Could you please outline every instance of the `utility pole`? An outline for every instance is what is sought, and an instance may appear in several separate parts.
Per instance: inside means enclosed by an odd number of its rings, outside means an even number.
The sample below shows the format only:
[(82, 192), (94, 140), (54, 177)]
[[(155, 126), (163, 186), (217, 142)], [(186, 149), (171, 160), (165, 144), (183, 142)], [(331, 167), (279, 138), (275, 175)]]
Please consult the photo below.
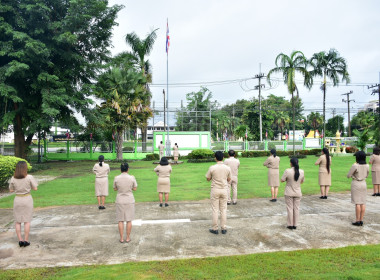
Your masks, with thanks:
[(368, 86), (368, 90), (369, 89), (377, 87), (378, 88), (373, 90), (371, 95), (376, 95), (374, 94), (378, 93), (378, 109), (377, 107), (378, 113), (378, 122), (379, 126), (378, 128), (380, 133), (380, 84), (375, 84), (377, 85)]
[(155, 123), (154, 122), (155, 108), (155, 101), (153, 101), (153, 117), (152, 132), (152, 137), (154, 134), (154, 127)]
[(198, 131), (197, 120), (197, 100), (195, 100), (195, 106), (196, 120), (196, 127), (195, 131)]
[(266, 76), (264, 75), (266, 74), (260, 73), (256, 75), (255, 74), (255, 79), (256, 77), (259, 81), (259, 84), (253, 89), (258, 90), (259, 90), (259, 116), (260, 134), (260, 142), (262, 142), (262, 114), (261, 97), (261, 88), (263, 88), (265, 87), (264, 83), (262, 86), (261, 81), (261, 79)]
[(350, 102), (355, 102), (355, 100), (350, 100), (349, 95), (353, 93), (353, 91), (350, 91), (350, 92), (343, 94), (340, 95), (345, 95), (347, 96), (347, 100), (343, 99), (342, 98), (342, 102), (343, 102), (347, 103), (348, 107), (348, 137), (351, 137), (351, 133), (350, 120)]

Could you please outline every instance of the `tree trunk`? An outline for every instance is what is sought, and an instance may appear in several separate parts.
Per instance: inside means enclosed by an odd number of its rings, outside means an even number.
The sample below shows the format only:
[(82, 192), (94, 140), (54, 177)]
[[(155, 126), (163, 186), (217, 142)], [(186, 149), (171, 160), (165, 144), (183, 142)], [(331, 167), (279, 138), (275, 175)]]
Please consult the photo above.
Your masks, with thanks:
[(144, 123), (142, 127), (141, 126), (142, 138), (142, 152), (146, 152), (147, 135), (147, 123)]
[[(22, 128), (22, 119), (21, 117), (17, 112), (14, 121), (14, 144), (15, 156), (21, 158), (26, 159), (26, 152), (25, 137), (24, 132)], [(16, 111), (18, 109), (18, 105), (16, 103), (14, 106)]]
[(294, 94), (292, 91), (292, 106), (293, 110), (292, 114), (293, 116), (292, 115), (293, 121), (293, 155), (295, 155), (295, 109)]
[(322, 142), (323, 140), (323, 145), (322, 145), (324, 148), (325, 142), (326, 127), (325, 120), (325, 106), (326, 90), (326, 84), (324, 81), (323, 92), (323, 137)]
[(117, 160), (123, 160), (123, 133), (122, 129), (118, 130), (117, 131), (116, 148), (117, 154)]

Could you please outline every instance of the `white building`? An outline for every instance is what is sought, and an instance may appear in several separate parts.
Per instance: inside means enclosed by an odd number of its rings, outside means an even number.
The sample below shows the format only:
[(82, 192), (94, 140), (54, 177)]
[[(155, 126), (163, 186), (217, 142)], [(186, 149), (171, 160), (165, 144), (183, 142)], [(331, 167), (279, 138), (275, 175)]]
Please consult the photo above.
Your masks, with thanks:
[[(158, 121), (160, 122), (157, 122), (153, 125), (148, 125), (147, 130), (147, 140), (153, 140), (153, 131), (167, 131), (167, 127), (165, 126), (163, 121)], [(140, 128), (137, 129), (137, 134), (138, 138), (140, 138), (142, 137)], [(175, 125), (169, 125), (169, 131), (175, 131)]]
[(371, 100), (373, 101), (369, 101), (369, 103), (365, 104), (362, 110), (359, 111), (371, 111), (376, 112), (376, 111), (379, 106), (379, 101), (377, 100)]

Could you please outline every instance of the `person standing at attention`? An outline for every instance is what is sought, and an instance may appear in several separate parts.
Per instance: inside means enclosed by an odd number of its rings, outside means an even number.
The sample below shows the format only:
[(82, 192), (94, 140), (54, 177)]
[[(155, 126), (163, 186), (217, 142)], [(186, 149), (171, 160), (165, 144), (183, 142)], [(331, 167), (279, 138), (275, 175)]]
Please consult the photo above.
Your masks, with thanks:
[(353, 222), (352, 225), (357, 226), (363, 226), (363, 219), (365, 211), (366, 200), (367, 190), (366, 179), (369, 174), (369, 166), (366, 162), (366, 155), (364, 151), (359, 151), (355, 153), (356, 159), (356, 163), (353, 164), (347, 175), (347, 178), (352, 178), (351, 187), (351, 201), (355, 206), (356, 222)]
[(104, 156), (100, 155), (98, 159), (99, 162), (94, 165), (93, 170), (96, 176), (95, 181), (95, 194), (97, 198), (98, 202), (98, 206), (99, 210), (104, 210), (105, 208), (104, 203), (105, 205), (105, 197), (109, 195), (108, 188), (108, 175), (110, 171), (110, 168), (108, 164), (104, 163)]
[(271, 154), (263, 164), (265, 166), (268, 168), (268, 186), (271, 187), (271, 195), (272, 197), (270, 201), (273, 202), (277, 202), (278, 188), (280, 184), (279, 173), (280, 158), (276, 155), (276, 150), (272, 148), (270, 152)]
[[(16, 195), (14, 199), (13, 214), (14, 214), (15, 226), (16, 233), (19, 240), (19, 247), (26, 247), (30, 245), (29, 239), (30, 225), (32, 219), (33, 213), (33, 199), (30, 193), (32, 189), (33, 190), (37, 191), (38, 184), (34, 177), (27, 174), (28, 167), (26, 161), (19, 161), (16, 166), (14, 176), (10, 180), (9, 188), (10, 192), (14, 192)], [(24, 223), (24, 239), (22, 238), (21, 231), (21, 223)]]
[(161, 140), (159, 146), (158, 144), (159, 152), (159, 158), (161, 161), (162, 156), (163, 158), (164, 152), (164, 146), (162, 141)]
[(319, 183), (321, 192), (321, 196), (320, 199), (327, 199), (328, 194), (330, 186), (331, 186), (331, 158), (329, 154), (329, 151), (326, 147), (322, 149), (322, 154), (315, 163), (315, 165), (319, 165)]
[(229, 150), (228, 152), (229, 158), (224, 161), (224, 164), (230, 167), (231, 171), (231, 180), (228, 184), (227, 205), (231, 205), (231, 188), (232, 190), (232, 204), (235, 205), (237, 204), (237, 195), (238, 175), (238, 170), (240, 165), (240, 161), (236, 158), (236, 154), (234, 150)]
[(172, 169), (166, 157), (162, 157), (160, 163), (154, 170), (156, 173), (158, 177), (157, 186), (157, 191), (159, 194), (159, 198), (160, 202), (159, 206), (162, 207), (163, 205), (163, 194), (165, 197), (165, 207), (169, 206), (168, 202), (170, 190), (170, 175), (172, 171)]
[(212, 229), (209, 229), (210, 232), (214, 234), (218, 234), (218, 217), (220, 212), (221, 218), (220, 224), (222, 234), (227, 234), (226, 224), (227, 216), (226, 218), (227, 210), (227, 194), (228, 184), (231, 180), (231, 170), (228, 166), (223, 164), (223, 160), (224, 154), (220, 151), (215, 152), (215, 153), (215, 159), (217, 163), (209, 168), (206, 177), (207, 181), (211, 181), (211, 191), (210, 195), (212, 210)]
[(113, 185), (113, 189), (118, 192), (116, 199), (116, 221), (118, 222), (118, 226), (120, 237), (120, 243), (124, 242), (123, 236), (124, 228), (124, 222), (127, 222), (126, 229), (126, 243), (131, 242), (130, 235), (132, 228), (132, 222), (135, 216), (135, 201), (134, 196), (132, 192), (137, 190), (137, 183), (135, 177), (128, 174), (129, 167), (128, 163), (122, 163), (121, 166), (121, 174), (115, 177)]
[(174, 161), (176, 162), (178, 161), (179, 153), (178, 146), (176, 142), (173, 148), (173, 153)]
[(371, 196), (380, 196), (380, 149), (379, 147), (375, 147), (373, 150), (373, 154), (370, 159), (369, 164), (373, 165), (372, 166), (371, 170), (372, 176), (373, 191), (373, 195)]
[(304, 181), (304, 171), (299, 168), (298, 158), (293, 157), (290, 161), (291, 168), (285, 170), (283, 175), (281, 178), (281, 182), (286, 182), (285, 192), (284, 193), (287, 210), (287, 228), (292, 230), (297, 228), (298, 221), (299, 215), (299, 211), (300, 203), (302, 195), (301, 189), (301, 185)]

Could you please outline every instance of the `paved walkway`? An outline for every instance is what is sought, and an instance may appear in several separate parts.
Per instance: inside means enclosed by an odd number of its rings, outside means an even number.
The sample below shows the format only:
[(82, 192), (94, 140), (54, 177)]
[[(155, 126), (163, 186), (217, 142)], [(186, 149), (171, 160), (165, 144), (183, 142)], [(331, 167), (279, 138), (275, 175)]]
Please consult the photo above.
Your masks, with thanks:
[(283, 197), (273, 204), (267, 199), (253, 199), (239, 200), (237, 205), (228, 206), (227, 235), (214, 235), (208, 232), (211, 222), (211, 209), (209, 201), (171, 202), (169, 207), (160, 208), (157, 203), (136, 203), (136, 219), (129, 244), (120, 244), (117, 226), (115, 219), (115, 204), (108, 204), (106, 210), (99, 211), (95, 205), (56, 207), (35, 209), (30, 238), (31, 246), (19, 249), (13, 223), (12, 209), (0, 209), (0, 268), (11, 269), (37, 267), (83, 265), (88, 264), (113, 264), (132, 261), (167, 260), (172, 259), (246, 254), (316, 248), (330, 248), (361, 244), (380, 244), (380, 197), (372, 197), (369, 189), (367, 200), (367, 210), (364, 227), (355, 227), (350, 224), (354, 219), (354, 206), (350, 202), (350, 194), (333, 194), (326, 200), (321, 200), (316, 196), (305, 196), (301, 201), (301, 213), (299, 227), (294, 231), (286, 229), (286, 209)]

